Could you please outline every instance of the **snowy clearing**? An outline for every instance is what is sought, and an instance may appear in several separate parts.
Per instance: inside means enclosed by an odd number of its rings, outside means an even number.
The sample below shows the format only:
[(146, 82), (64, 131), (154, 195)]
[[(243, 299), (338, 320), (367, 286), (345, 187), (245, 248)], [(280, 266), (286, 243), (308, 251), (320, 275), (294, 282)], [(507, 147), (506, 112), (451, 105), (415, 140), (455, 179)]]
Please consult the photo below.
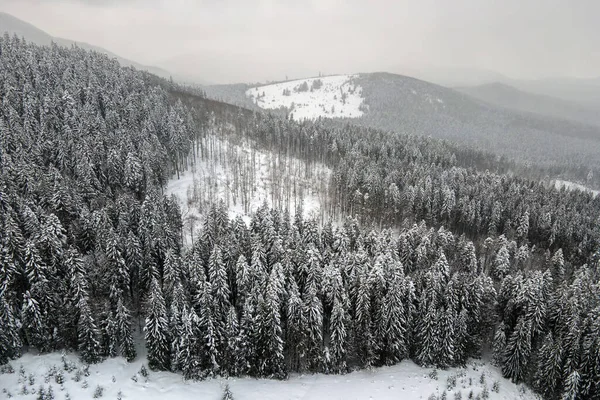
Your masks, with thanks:
[(486, 389), (491, 400), (536, 399), (540, 398), (523, 385), (516, 385), (502, 377), (497, 368), (473, 359), (465, 368), (454, 368), (446, 370), (437, 370), (437, 378), (432, 373), (432, 369), (419, 367), (411, 361), (404, 361), (397, 365), (356, 372), (345, 375), (293, 375), (287, 381), (247, 378), (219, 378), (203, 381), (185, 381), (181, 375), (168, 372), (149, 372), (145, 378), (140, 371), (147, 361), (141, 357), (129, 364), (122, 358), (113, 358), (89, 367), (87, 376), (83, 365), (74, 354), (64, 355), (64, 361), (60, 353), (37, 355), (28, 353), (11, 362), (14, 372), (4, 372), (0, 374), (0, 398), (36, 399), (41, 386), (45, 392), (51, 386), (56, 400), (68, 398), (75, 400), (93, 398), (96, 391), (102, 391), (101, 399), (118, 399), (120, 391), (123, 399), (165, 400), (206, 399), (218, 400), (222, 397), (225, 385), (229, 384), (234, 400), (262, 399), (267, 400), (283, 399), (298, 400), (334, 399), (347, 400), (428, 399), (434, 393), (439, 399), (445, 391), (449, 400), (455, 399), (455, 393), (460, 392), (462, 399), (467, 400), (472, 390), (474, 399)]
[(554, 183), (555, 188), (558, 189), (564, 187), (568, 190), (579, 190), (579, 191), (592, 193), (593, 196), (597, 196), (600, 192), (600, 191), (596, 190), (593, 190), (583, 185), (576, 183), (568, 181), (562, 180), (555, 180)]
[(271, 207), (277, 207), (281, 210), (288, 209), (292, 217), (302, 201), (304, 217), (323, 218), (331, 171), (328, 167), (322, 164), (310, 165), (303, 161), (292, 157), (279, 156), (275, 153), (256, 149), (248, 143), (235, 144), (215, 136), (209, 136), (200, 143), (203, 155), (198, 163), (180, 175), (179, 179), (175, 176), (167, 184), (165, 195), (174, 195), (178, 198), (183, 218), (186, 244), (191, 244), (201, 223), (201, 218), (205, 211), (216, 201), (222, 200), (227, 208), (231, 219), (241, 216), (248, 224), (253, 213), (264, 203)]
[(246, 95), (259, 107), (265, 109), (287, 108), (295, 120), (315, 119), (319, 117), (336, 118), (357, 118), (363, 115), (361, 107), (363, 101), (362, 94), (362, 88), (352, 81), (358, 75), (337, 75), (331, 76), (296, 80), (256, 87), (246, 91)]

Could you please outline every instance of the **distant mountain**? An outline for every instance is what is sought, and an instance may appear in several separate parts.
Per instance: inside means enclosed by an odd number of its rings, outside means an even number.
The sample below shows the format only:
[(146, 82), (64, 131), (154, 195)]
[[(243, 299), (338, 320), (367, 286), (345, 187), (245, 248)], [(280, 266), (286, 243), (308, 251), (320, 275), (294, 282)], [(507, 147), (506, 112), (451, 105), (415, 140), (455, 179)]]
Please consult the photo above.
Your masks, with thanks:
[(485, 69), (468, 67), (424, 67), (418, 68), (398, 65), (389, 69), (390, 72), (398, 74), (412, 77), (447, 87), (468, 86), (473, 86), (485, 84), (493, 82), (504, 82), (509, 80), (509, 78), (495, 71)]
[[(358, 94), (360, 99), (350, 99), (359, 106), (360, 115), (353, 111), (352, 118), (333, 118), (339, 121), (408, 134), (437, 137), (513, 159), (525, 164), (532, 163), (543, 165), (569, 164), (574, 160), (589, 165), (598, 165), (600, 161), (600, 126), (513, 109), (482, 101), (459, 91), (410, 77), (387, 73), (366, 73), (340, 79), (337, 99), (325, 92), (319, 98), (317, 90), (311, 94), (294, 93), (305, 85), (311, 90), (314, 78), (293, 81), (287, 84), (206, 86), (205, 90), (210, 97), (222, 99), (255, 109), (260, 108), (279, 113), (286, 111), (295, 117), (307, 116), (329, 118), (339, 115), (338, 103), (343, 93)], [(312, 108), (303, 98), (314, 98), (317, 103), (323, 103), (323, 107)], [(335, 113), (330, 107), (335, 105)], [(298, 114), (299, 107), (304, 109)]]
[(119, 63), (124, 66), (132, 66), (140, 70), (144, 70), (164, 78), (168, 78), (172, 75), (167, 71), (161, 68), (143, 65), (131, 60), (119, 56), (103, 48), (95, 46), (90, 44), (52, 36), (44, 31), (31, 24), (4, 12), (0, 12), (0, 35), (7, 31), (9, 35), (16, 35), (24, 38), (28, 41), (41, 45), (49, 45), (53, 42), (59, 45), (69, 47), (74, 44), (84, 49), (91, 50), (106, 54), (112, 58), (116, 58)]
[(361, 74), (355, 81), (362, 89), (364, 100), (364, 106), (368, 111), (360, 118), (352, 120), (367, 126), (421, 135), (428, 135), (475, 147), (524, 162), (533, 162), (543, 166), (551, 161), (568, 163), (570, 159), (589, 160), (589, 166), (598, 163), (600, 143), (600, 127), (562, 119), (513, 110), (480, 101), (458, 91), (409, 77), (386, 73)]
[(585, 107), (600, 111), (600, 77), (595, 78), (552, 78), (537, 80), (512, 80), (505, 82), (518, 89), (531, 93), (553, 97), (580, 104)]
[(515, 110), (534, 113), (559, 118), (576, 121), (589, 124), (600, 125), (600, 115), (599, 110), (588, 107), (581, 104), (545, 95), (530, 93), (502, 83), (493, 83), (476, 86), (454, 88), (457, 90), (468, 95), (491, 104)]

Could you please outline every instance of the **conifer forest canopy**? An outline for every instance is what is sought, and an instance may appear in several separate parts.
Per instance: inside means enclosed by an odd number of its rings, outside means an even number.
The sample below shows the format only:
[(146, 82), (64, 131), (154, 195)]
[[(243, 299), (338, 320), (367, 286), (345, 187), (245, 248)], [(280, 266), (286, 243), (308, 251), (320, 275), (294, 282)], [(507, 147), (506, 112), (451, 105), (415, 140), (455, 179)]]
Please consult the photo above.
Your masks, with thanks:
[[(437, 139), (396, 133), (322, 119), (298, 122), (280, 116), (208, 99), (204, 92), (125, 66), (101, 53), (75, 47), (39, 46), (5, 34), (0, 40), (0, 361), (6, 363), (32, 348), (42, 352), (75, 350), (87, 364), (120, 355), (131, 361), (136, 357), (136, 340), (142, 335), (150, 369), (178, 372), (189, 380), (220, 376), (248, 376), (284, 379), (293, 372), (345, 373), (354, 369), (396, 364), (404, 359), (440, 368), (460, 365), (489, 351), (506, 378), (527, 384), (546, 398), (600, 399), (600, 196), (576, 190), (559, 190), (539, 179), (507, 172), (513, 165), (490, 154)], [(163, 194), (168, 180), (202, 161), (212, 149), (200, 144), (210, 135), (230, 143), (246, 143), (284, 159), (294, 157), (308, 164), (307, 174), (322, 164), (331, 170), (320, 216), (305, 216), (300, 202), (295, 209), (264, 204), (247, 221), (229, 216), (225, 203), (216, 201), (205, 209), (199, 236), (184, 247), (185, 229), (178, 200)], [(235, 154), (223, 152), (229, 163), (235, 163)]]

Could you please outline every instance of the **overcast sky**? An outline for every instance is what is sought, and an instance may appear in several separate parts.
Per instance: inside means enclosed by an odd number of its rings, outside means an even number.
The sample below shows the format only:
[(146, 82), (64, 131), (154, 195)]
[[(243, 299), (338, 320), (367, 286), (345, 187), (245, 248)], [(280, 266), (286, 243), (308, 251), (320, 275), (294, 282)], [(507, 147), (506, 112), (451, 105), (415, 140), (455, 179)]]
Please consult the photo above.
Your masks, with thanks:
[(396, 72), (453, 67), (493, 71), (515, 78), (539, 78), (555, 76), (589, 77), (600, 76), (600, 1), (593, 0), (324, 0), (77, 0), (0, 0), (0, 9), (28, 22), (53, 35), (101, 46), (119, 55), (145, 64), (165, 67), (172, 72), (198, 77), (215, 82), (275, 80), (318, 72), (333, 73), (390, 70)]

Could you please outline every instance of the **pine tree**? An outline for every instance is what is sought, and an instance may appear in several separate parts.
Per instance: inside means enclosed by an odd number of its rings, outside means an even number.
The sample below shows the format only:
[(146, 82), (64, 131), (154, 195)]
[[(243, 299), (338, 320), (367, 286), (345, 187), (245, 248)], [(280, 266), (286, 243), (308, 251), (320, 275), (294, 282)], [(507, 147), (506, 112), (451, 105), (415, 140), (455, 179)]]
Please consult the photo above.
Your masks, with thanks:
[(307, 359), (310, 370), (316, 372), (320, 372), (323, 365), (323, 354), (322, 350), (323, 340), (323, 308), (321, 300), (317, 294), (316, 284), (312, 284), (307, 287), (303, 300), (307, 321), (308, 334), (307, 337)]
[(285, 377), (283, 334), (280, 315), (280, 304), (278, 290), (277, 275), (271, 274), (264, 296), (260, 303), (259, 310), (259, 324), (258, 357), (260, 361), (259, 373), (263, 376), (281, 378)]
[(227, 368), (227, 373), (232, 376), (239, 376), (242, 372), (239, 368), (241, 364), (240, 359), (240, 353), (242, 350), (240, 346), (239, 323), (237, 313), (235, 307), (231, 306), (228, 312), (225, 335), (227, 341), (227, 345), (225, 349), (224, 363), (224, 367)]
[(409, 348), (408, 333), (409, 328), (408, 317), (405, 304), (408, 299), (403, 298), (407, 290), (404, 275), (402, 271), (402, 265), (396, 264), (392, 276), (392, 281), (383, 301), (382, 304), (383, 309), (380, 323), (384, 325), (383, 350), (383, 358), (386, 364), (391, 365), (396, 363), (407, 357)]
[(115, 313), (117, 334), (120, 347), (120, 354), (122, 355), (130, 362), (134, 360), (136, 356), (136, 352), (132, 334), (131, 319), (130, 313), (123, 303), (122, 299), (119, 299), (117, 304), (116, 315)]
[(347, 313), (345, 309), (345, 304), (346, 302), (342, 296), (335, 296), (333, 300), (333, 305), (331, 315), (329, 331), (330, 331), (329, 346), (331, 355), (329, 369), (330, 370), (336, 373), (341, 373), (346, 372), (347, 368), (348, 338), (347, 330), (349, 325)]
[(22, 346), (21, 339), (18, 333), (18, 325), (11, 306), (6, 302), (4, 291), (0, 291), (0, 325), (2, 328), (0, 331), (0, 365), (6, 363), (10, 360), (20, 355), (21, 348)]
[(510, 254), (506, 246), (502, 246), (498, 251), (494, 260), (494, 276), (499, 279), (502, 279), (509, 272), (510, 268)]
[(577, 370), (575, 370), (569, 374), (565, 382), (563, 392), (560, 400), (575, 400), (579, 398), (579, 393), (580, 375)]
[(81, 297), (78, 304), (79, 312), (80, 314), (78, 324), (78, 347), (82, 360), (88, 363), (94, 363), (99, 361), (100, 345), (98, 338), (98, 332), (87, 301), (86, 297)]
[(170, 363), (170, 354), (169, 347), (170, 339), (168, 329), (168, 320), (166, 307), (160, 286), (155, 277), (151, 281), (147, 304), (147, 309), (145, 327), (145, 335), (146, 347), (148, 351), (148, 364), (151, 369), (156, 370), (168, 370)]
[(520, 317), (514, 331), (508, 340), (504, 353), (504, 361), (502, 367), (503, 374), (515, 382), (519, 382), (524, 380), (526, 376), (526, 368), (531, 352), (531, 338), (530, 334), (531, 330), (531, 323), (522, 317)]
[(562, 350), (559, 344), (555, 343), (552, 333), (548, 333), (545, 338), (539, 352), (538, 363), (535, 375), (535, 387), (547, 396), (552, 396), (556, 391), (561, 380), (562, 368)]

